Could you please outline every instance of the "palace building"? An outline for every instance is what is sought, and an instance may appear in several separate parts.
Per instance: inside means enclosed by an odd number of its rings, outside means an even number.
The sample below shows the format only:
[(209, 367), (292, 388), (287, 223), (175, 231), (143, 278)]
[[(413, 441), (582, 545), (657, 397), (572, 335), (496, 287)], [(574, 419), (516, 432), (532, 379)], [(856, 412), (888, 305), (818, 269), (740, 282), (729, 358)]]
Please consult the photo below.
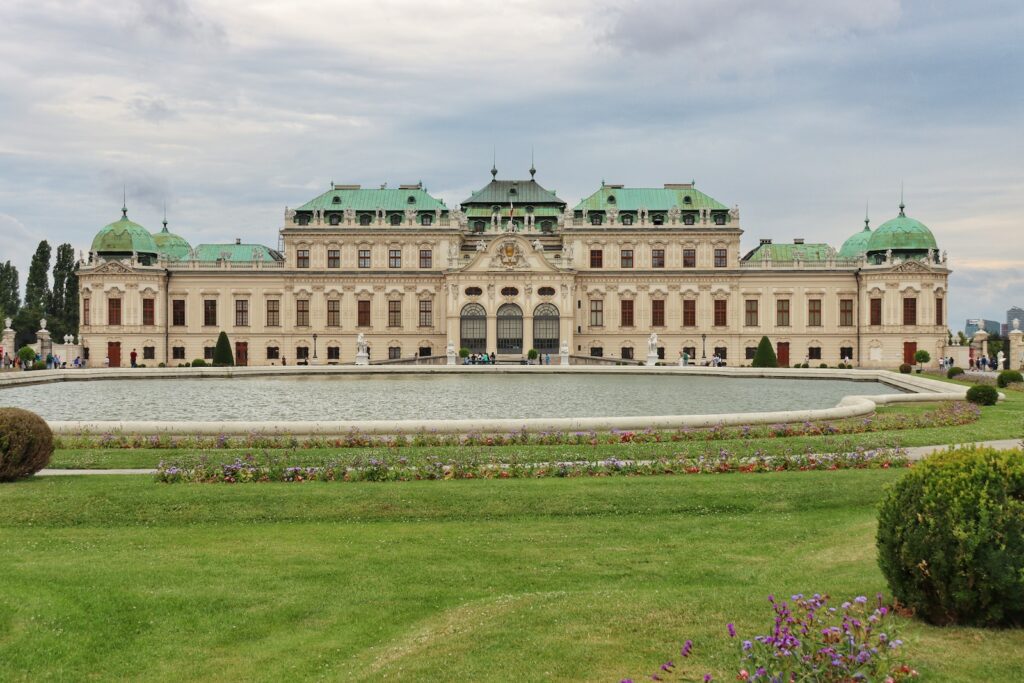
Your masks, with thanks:
[(573, 207), (537, 182), (533, 167), (527, 180), (500, 180), (492, 167), (492, 180), (453, 209), (429, 194), (421, 184), (374, 188), (339, 184), (285, 214), (278, 248), (242, 242), (194, 245), (166, 228), (153, 234), (124, 215), (95, 234), (88, 257), (79, 262), (81, 339), (91, 366), (125, 364), (135, 348), (140, 363), (176, 365), (211, 356), (219, 332), (227, 332), (238, 364), (353, 363), (358, 335), (364, 333), (372, 361), (444, 355), (447, 343), (476, 352), (497, 352), (499, 360), (519, 361), (532, 348), (555, 357), (564, 342), (574, 356), (643, 360), (651, 332), (657, 333), (657, 355), (674, 364), (685, 351), (697, 364), (716, 355), (731, 365), (748, 364), (762, 335), (770, 337), (782, 364), (851, 362), (858, 367), (891, 367), (912, 360), (918, 348), (939, 357), (946, 344), (947, 265), (930, 230), (903, 210), (873, 231), (867, 222), (839, 248), (800, 239), (784, 244), (768, 239), (742, 254), (740, 213), (685, 182), (647, 189), (606, 183)]

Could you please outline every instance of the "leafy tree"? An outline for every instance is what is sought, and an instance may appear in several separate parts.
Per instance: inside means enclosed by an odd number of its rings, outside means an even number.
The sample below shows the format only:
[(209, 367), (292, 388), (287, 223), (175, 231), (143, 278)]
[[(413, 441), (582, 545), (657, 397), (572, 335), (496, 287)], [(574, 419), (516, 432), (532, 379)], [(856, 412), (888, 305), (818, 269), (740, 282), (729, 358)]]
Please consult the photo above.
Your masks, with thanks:
[(58, 246), (53, 272), (53, 286), (51, 292), (50, 301), (46, 311), (47, 315), (54, 320), (53, 328), (55, 337), (60, 337), (69, 332), (77, 333), (77, 316), (78, 306), (76, 265), (74, 255), (74, 250), (71, 244), (65, 243)]
[(47, 241), (43, 240), (39, 244), (32, 258), (27, 279), (25, 295), (25, 306), (41, 315), (49, 308), (52, 294), (50, 288), (48, 275), (51, 252), (51, 248)]
[(230, 343), (226, 332), (221, 331), (218, 337), (214, 351), (213, 358), (213, 366), (217, 367), (234, 365), (234, 359)]
[(920, 349), (915, 352), (914, 359), (918, 363), (919, 367), (925, 363), (930, 362), (931, 358), (930, 354), (927, 350)]
[(766, 367), (771, 368), (778, 367), (778, 362), (776, 354), (768, 337), (764, 335), (759, 343), (752, 362), (752, 367)]
[(0, 264), (0, 317), (5, 316), (9, 316), (13, 318), (17, 313), (20, 306), (20, 286), (17, 268), (9, 261)]

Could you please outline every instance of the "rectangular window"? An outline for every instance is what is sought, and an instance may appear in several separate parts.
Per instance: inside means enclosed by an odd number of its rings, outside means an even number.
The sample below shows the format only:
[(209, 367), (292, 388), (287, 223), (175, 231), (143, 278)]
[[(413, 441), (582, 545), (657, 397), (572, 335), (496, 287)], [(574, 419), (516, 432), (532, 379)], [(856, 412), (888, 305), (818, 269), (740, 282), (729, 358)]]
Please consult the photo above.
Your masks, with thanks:
[(275, 346), (268, 346), (266, 349), (266, 358), (269, 360), (277, 360), (280, 356), (279, 347)]
[(419, 267), (423, 269), (428, 269), (432, 268), (432, 250), (428, 249), (421, 249), (419, 252)]
[(280, 300), (266, 300), (266, 326), (271, 327), (276, 327), (280, 326)]
[(821, 347), (808, 347), (808, 360), (818, 360), (820, 361), (822, 357), (821, 352)]
[(688, 361), (693, 359), (696, 358), (696, 347), (683, 347), (683, 352), (687, 357)]
[(714, 267), (719, 268), (723, 268), (727, 267), (727, 250), (723, 248), (716, 248), (714, 251)]
[(155, 346), (143, 346), (143, 360), (155, 360)]
[(327, 251), (327, 264), (328, 268), (336, 269), (340, 267), (340, 256), (341, 252), (337, 249), (332, 249)]
[(432, 300), (419, 300), (419, 327), (433, 327)]
[(296, 302), (296, 326), (301, 327), (308, 327), (310, 323), (309, 314), (309, 299), (298, 299)]
[(621, 268), (633, 268), (634, 264), (633, 249), (623, 249), (621, 252)]
[(121, 304), (121, 299), (108, 299), (108, 312), (107, 321), (108, 325), (121, 325), (122, 320), (121, 311), (122, 311)]
[(714, 355), (718, 356), (720, 360), (727, 360), (727, 347), (714, 347)]
[(840, 358), (848, 363), (852, 362), (853, 356), (853, 347), (840, 347)]
[(745, 300), (745, 326), (754, 327), (758, 326), (758, 300)]
[(665, 268), (665, 253), (664, 249), (652, 249), (652, 268)]
[(90, 299), (85, 297), (82, 301), (82, 324), (87, 326), (90, 325)]
[(634, 359), (634, 351), (632, 347), (621, 347), (620, 351), (622, 359), (630, 360)]
[(245, 299), (235, 299), (235, 326), (245, 327), (249, 325), (249, 301)]
[(696, 250), (691, 248), (683, 249), (683, 268), (696, 268)]
[(155, 324), (155, 300), (151, 298), (144, 298), (142, 301), (142, 324), (151, 326)]
[(854, 326), (853, 299), (840, 299), (840, 315), (839, 326)]
[(366, 269), (371, 267), (371, 251), (368, 249), (358, 249), (358, 267), (361, 268)]
[(683, 327), (696, 327), (696, 300), (689, 299), (683, 301)]
[(602, 268), (603, 264), (603, 251), (599, 249), (590, 249), (590, 268)]
[(822, 326), (822, 301), (819, 299), (808, 299), (808, 317), (807, 326)]
[(719, 327), (727, 326), (727, 301), (723, 299), (716, 299), (714, 302), (714, 326)]
[(389, 252), (389, 268), (401, 268), (401, 250), (397, 249), (390, 249)]
[(603, 347), (590, 347), (590, 357), (603, 357)]
[(870, 301), (870, 325), (882, 325), (882, 298), (872, 298)]
[(747, 346), (749, 347), (745, 347), (745, 360), (752, 360), (755, 358), (757, 347), (753, 347)]
[(620, 326), (625, 327), (632, 327), (634, 324), (634, 304), (633, 300), (621, 300), (620, 305)]
[(177, 299), (172, 300), (172, 325), (177, 326), (184, 326), (186, 323), (186, 317), (185, 300)]
[(340, 360), (340, 346), (327, 346), (327, 357), (329, 361), (336, 361)]
[(652, 306), (652, 326), (657, 327), (663, 327), (665, 324), (665, 300), (652, 300), (651, 304)]
[(388, 358), (393, 360), (401, 358), (401, 347), (388, 347)]
[(388, 327), (402, 327), (401, 314), (401, 300), (390, 300), (388, 303)]
[(213, 359), (215, 350), (215, 347), (204, 347), (203, 352), (204, 359), (209, 361)]
[(309, 347), (301, 346), (296, 348), (296, 357), (297, 361), (304, 361), (308, 362), (309, 356)]
[(327, 301), (327, 327), (340, 327), (340, 300), (336, 299), (331, 299)]
[(777, 316), (776, 325), (780, 327), (790, 327), (790, 300), (779, 299), (781, 300), (777, 300)]
[(172, 348), (172, 359), (177, 360), (181, 360), (185, 359), (185, 347), (177, 346)]
[(217, 326), (217, 301), (214, 299), (206, 299), (204, 302), (204, 326)]
[(903, 325), (908, 326), (917, 324), (917, 301), (916, 297), (905, 297), (903, 300)]
[(944, 301), (942, 297), (936, 297), (935, 302), (935, 324), (940, 326), (944, 324), (944, 311), (943, 307)]
[(357, 302), (357, 325), (361, 327), (369, 327), (371, 323), (371, 315), (370, 306), (371, 302), (368, 300), (361, 300)]
[(308, 249), (298, 249), (297, 252), (297, 268), (309, 268), (310, 263), (310, 259), (309, 257), (310, 253)]
[(599, 327), (603, 326), (603, 300), (590, 300), (590, 326), (595, 327)]

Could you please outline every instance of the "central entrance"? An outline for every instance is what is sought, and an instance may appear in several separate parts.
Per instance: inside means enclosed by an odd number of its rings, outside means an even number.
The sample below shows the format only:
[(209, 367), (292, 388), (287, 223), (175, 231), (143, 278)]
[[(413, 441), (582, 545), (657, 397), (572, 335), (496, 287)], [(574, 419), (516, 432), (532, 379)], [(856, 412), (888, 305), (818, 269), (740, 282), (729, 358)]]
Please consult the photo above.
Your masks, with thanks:
[(502, 354), (523, 354), (523, 311), (517, 304), (506, 303), (497, 310), (497, 353)]

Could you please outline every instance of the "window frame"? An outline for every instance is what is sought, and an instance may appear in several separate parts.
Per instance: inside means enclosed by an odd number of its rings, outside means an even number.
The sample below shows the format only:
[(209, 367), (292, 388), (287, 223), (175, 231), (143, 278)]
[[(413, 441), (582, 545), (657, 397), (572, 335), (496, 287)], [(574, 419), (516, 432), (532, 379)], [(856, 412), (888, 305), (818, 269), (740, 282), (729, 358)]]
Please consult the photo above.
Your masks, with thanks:
[(296, 327), (310, 327), (310, 299), (296, 299), (295, 304), (296, 302)]

